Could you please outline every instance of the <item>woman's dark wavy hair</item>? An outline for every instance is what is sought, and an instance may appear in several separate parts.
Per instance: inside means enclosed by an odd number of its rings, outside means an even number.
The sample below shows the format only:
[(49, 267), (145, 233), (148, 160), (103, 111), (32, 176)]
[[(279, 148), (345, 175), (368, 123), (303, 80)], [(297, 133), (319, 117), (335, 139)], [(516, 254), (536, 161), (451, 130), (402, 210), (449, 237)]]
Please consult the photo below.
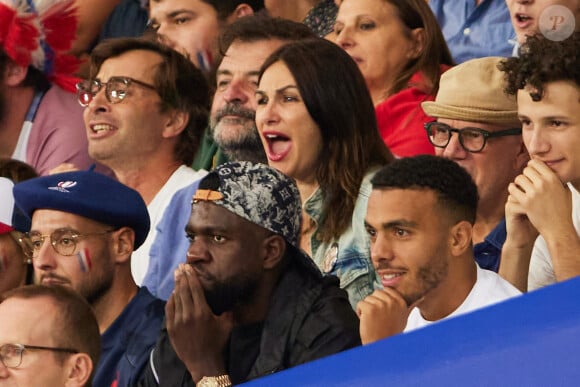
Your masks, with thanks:
[(157, 71), (154, 80), (154, 85), (161, 99), (161, 111), (172, 109), (189, 113), (189, 122), (181, 133), (174, 149), (175, 159), (186, 165), (191, 165), (196, 154), (204, 131), (207, 125), (210, 100), (209, 87), (203, 73), (192, 64), (187, 58), (176, 51), (153, 40), (142, 38), (115, 38), (103, 41), (92, 50), (90, 61), (90, 77), (94, 78), (98, 73), (102, 65), (107, 59), (119, 56), (127, 52), (138, 50), (150, 51), (158, 54), (164, 59), (157, 67)]
[(393, 157), (381, 138), (378, 131), (373, 103), (363, 78), (356, 64), (349, 55), (335, 44), (320, 38), (313, 38), (287, 44), (276, 51), (266, 60), (260, 71), (260, 79), (265, 70), (275, 63), (281, 61), (286, 65), (293, 76), (301, 96), (310, 115), (321, 130), (323, 145), (316, 174), (324, 198), (322, 223), (319, 228), (322, 241), (327, 242), (340, 236), (350, 225), (355, 204), (364, 175), (374, 166), (384, 165), (392, 161)]
[(432, 11), (425, 0), (382, 0), (389, 3), (396, 8), (399, 18), (405, 26), (410, 37), (410, 31), (419, 28), (423, 28), (425, 36), (425, 45), (419, 56), (409, 61), (403, 70), (398, 76), (395, 81), (390, 94), (394, 94), (406, 88), (409, 81), (415, 73), (420, 72), (426, 77), (431, 87), (429, 94), (436, 95), (439, 87), (440, 71), (440, 65), (445, 65), (452, 66), (455, 64), (440, 27)]
[(506, 86), (504, 91), (509, 95), (516, 95), (518, 90), (530, 87), (530, 95), (534, 101), (539, 101), (543, 98), (545, 84), (557, 81), (572, 81), (580, 88), (580, 32), (575, 32), (568, 38), (562, 41), (554, 41), (546, 38), (541, 35), (529, 36), (520, 49), (520, 56), (507, 59), (499, 63), (498, 68), (505, 73)]

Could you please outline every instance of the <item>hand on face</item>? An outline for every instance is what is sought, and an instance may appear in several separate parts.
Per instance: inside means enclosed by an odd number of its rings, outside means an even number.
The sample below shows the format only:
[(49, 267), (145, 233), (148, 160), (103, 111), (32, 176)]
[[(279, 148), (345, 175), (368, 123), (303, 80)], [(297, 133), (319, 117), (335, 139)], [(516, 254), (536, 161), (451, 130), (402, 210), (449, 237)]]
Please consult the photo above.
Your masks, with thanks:
[(177, 355), (186, 365), (194, 380), (198, 380), (205, 375), (221, 375), (226, 373), (223, 355), (223, 350), (228, 339), (233, 325), (231, 313), (225, 312), (220, 317), (213, 314), (206, 301), (203, 289), (191, 265), (181, 264), (175, 272), (175, 288), (166, 305), (166, 325), (172, 345)]
[(552, 235), (556, 235), (574, 228), (571, 217), (572, 211), (571, 193), (554, 172), (544, 163), (538, 160), (531, 160), (523, 171), (508, 188), (510, 194), (506, 206), (506, 223), (508, 235), (512, 241), (520, 244), (533, 243), (538, 233), (542, 234), (547, 239)]
[(383, 289), (374, 291), (371, 295), (358, 303), (356, 312), (360, 319), (360, 335), (363, 344), (368, 344), (400, 333), (404, 331), (409, 315), (413, 308), (421, 302), (423, 298), (416, 301), (409, 307), (405, 300), (399, 292), (395, 289), (387, 287)]

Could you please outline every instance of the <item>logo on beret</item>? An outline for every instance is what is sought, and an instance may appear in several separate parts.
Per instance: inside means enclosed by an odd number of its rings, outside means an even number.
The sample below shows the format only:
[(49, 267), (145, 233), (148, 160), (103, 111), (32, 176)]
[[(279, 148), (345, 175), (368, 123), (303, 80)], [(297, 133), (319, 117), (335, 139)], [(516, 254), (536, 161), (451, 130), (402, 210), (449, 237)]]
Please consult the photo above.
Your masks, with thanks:
[(69, 193), (70, 191), (66, 188), (71, 188), (77, 185), (77, 182), (73, 181), (62, 181), (57, 184), (57, 186), (49, 187), (48, 188), (49, 190), (53, 190), (65, 193)]

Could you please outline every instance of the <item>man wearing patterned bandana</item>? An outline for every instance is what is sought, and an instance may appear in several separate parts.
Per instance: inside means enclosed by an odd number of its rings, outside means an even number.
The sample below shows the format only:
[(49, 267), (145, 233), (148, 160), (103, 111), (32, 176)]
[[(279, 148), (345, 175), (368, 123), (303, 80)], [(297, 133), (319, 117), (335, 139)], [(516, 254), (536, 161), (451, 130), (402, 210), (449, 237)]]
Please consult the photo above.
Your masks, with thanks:
[(345, 292), (339, 288), (337, 278), (330, 276), (323, 277), (311, 260), (298, 249), (301, 213), (300, 197), (295, 182), (266, 165), (247, 162), (225, 163), (202, 179), (198, 190), (193, 197), (191, 215), (186, 231), (190, 244), (186, 262), (175, 271), (175, 289), (166, 306), (166, 325), (151, 356), (151, 359), (140, 386), (196, 386), (237, 384), (359, 345), (358, 323)]
[(88, 154), (86, 134), (83, 130), (82, 111), (73, 93), (75, 80), (71, 75), (77, 67), (76, 59), (63, 53), (68, 50), (75, 35), (76, 21), (71, 0), (60, 1), (20, 0), (0, 0), (0, 157), (9, 157), (23, 161), (35, 168), (39, 174), (44, 175), (62, 163), (73, 163), (83, 169), (93, 163)]

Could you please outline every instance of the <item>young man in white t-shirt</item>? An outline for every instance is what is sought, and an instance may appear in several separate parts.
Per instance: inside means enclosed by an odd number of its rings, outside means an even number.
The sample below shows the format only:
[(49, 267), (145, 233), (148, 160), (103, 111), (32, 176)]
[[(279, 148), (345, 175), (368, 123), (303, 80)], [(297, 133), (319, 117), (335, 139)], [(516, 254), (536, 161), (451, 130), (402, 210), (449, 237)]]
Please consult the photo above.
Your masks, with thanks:
[(509, 187), (509, 195), (506, 207), (506, 219), (507, 237), (502, 252), (502, 258), (499, 273), (522, 291), (530, 290), (580, 275), (580, 148), (580, 32), (576, 32), (566, 39), (558, 42), (538, 35), (528, 38), (519, 58), (511, 58), (503, 62), (501, 68), (506, 74), (508, 93), (517, 95), (518, 112), (522, 126), (522, 136), (531, 158), (528, 165)]
[(360, 331), (363, 344), (422, 327), (436, 321), (466, 313), (520, 294), (518, 290), (493, 272), (481, 269), (476, 265), (473, 254), (472, 231), (475, 219), (478, 199), (477, 187), (468, 173), (453, 161), (433, 156), (417, 156), (397, 160), (380, 170), (372, 180), (373, 188), (369, 201), (365, 225), (371, 239), (371, 257), (384, 288), (376, 291), (357, 305), (357, 312), (360, 318)]

